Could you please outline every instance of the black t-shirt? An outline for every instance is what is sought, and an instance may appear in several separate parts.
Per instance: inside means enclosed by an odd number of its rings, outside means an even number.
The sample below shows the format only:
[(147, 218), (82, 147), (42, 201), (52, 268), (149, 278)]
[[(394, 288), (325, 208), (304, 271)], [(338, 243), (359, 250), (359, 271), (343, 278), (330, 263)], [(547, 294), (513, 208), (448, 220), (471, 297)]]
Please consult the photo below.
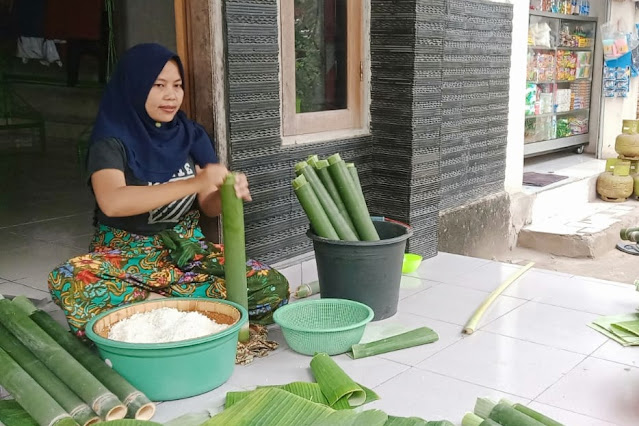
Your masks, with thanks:
[[(136, 234), (151, 235), (172, 227), (192, 208), (196, 195), (192, 194), (169, 204), (140, 215), (124, 217), (110, 217), (105, 215), (98, 206), (96, 210), (96, 218), (99, 223)], [(94, 172), (104, 169), (116, 169), (124, 172), (127, 186), (146, 186), (160, 184), (156, 182), (148, 182), (140, 180), (134, 176), (127, 164), (127, 158), (126, 151), (121, 141), (111, 138), (92, 144), (89, 150), (87, 162), (87, 168), (89, 178)], [(193, 159), (189, 157), (183, 167), (176, 171), (168, 182), (195, 177), (195, 170)]]

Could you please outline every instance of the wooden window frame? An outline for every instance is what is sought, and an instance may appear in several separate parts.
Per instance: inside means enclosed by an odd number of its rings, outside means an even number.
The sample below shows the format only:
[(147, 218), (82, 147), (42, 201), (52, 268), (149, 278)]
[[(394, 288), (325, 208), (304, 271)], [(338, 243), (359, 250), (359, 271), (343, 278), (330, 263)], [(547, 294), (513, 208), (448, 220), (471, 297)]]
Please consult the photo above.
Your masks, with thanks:
[(190, 117), (193, 110), (192, 99), (190, 92), (193, 81), (190, 64), (188, 16), (189, 15), (188, 2), (185, 0), (174, 0), (175, 29), (176, 35), (177, 54), (181, 59), (185, 75), (185, 86), (184, 97), (181, 109)]
[(294, 0), (280, 0), (281, 57), (282, 136), (289, 137), (347, 130), (361, 130), (364, 122), (363, 111), (364, 72), (363, 67), (364, 58), (363, 33), (364, 10), (361, 0), (347, 0), (347, 109), (300, 113), (296, 113), (295, 40), (294, 17)]

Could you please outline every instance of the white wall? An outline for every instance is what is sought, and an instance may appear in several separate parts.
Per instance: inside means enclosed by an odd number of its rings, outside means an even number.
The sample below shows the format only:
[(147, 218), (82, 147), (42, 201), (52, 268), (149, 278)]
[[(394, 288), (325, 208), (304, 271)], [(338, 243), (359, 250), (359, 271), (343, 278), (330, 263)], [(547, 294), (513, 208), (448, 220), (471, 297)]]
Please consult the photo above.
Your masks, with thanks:
[(522, 186), (524, 151), (525, 92), (526, 80), (528, 21), (529, 4), (527, 0), (519, 0), (515, 1), (501, 0), (502, 3), (513, 3), (513, 25), (510, 79), (509, 100), (508, 131), (506, 157), (505, 190), (512, 193), (522, 191)]
[(600, 133), (601, 135), (600, 122), (601, 114), (603, 106), (601, 97), (602, 89), (603, 59), (603, 50), (601, 41), (600, 26), (607, 21), (608, 4), (608, 0), (591, 0), (591, 16), (598, 17), (596, 42), (595, 46), (592, 76), (593, 79), (591, 89), (592, 93), (590, 107), (590, 120), (589, 124), (590, 132), (590, 139), (589, 144), (586, 148), (586, 152), (597, 155), (599, 147)]
[[(622, 119), (635, 119), (637, 116), (637, 101), (639, 90), (639, 78), (631, 78), (631, 90), (628, 98), (604, 98), (603, 103), (603, 110), (602, 127), (601, 131), (600, 158), (606, 158), (618, 156), (614, 149), (616, 136), (621, 133), (622, 123)], [(610, 21), (617, 23), (619, 29), (624, 32), (630, 32), (634, 26), (636, 9), (633, 2), (620, 2), (612, 1), (611, 6)]]

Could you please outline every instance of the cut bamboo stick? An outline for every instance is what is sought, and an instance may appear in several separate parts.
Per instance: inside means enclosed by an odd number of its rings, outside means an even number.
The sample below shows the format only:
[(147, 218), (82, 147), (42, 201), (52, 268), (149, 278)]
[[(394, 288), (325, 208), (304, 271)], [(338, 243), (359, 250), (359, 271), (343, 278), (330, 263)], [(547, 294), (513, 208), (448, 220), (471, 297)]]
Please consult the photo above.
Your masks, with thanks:
[(489, 295), (476, 310), (464, 327), (463, 333), (468, 334), (473, 334), (479, 322), (487, 309), (501, 293), (533, 266), (535, 262), (531, 262), (513, 274)]

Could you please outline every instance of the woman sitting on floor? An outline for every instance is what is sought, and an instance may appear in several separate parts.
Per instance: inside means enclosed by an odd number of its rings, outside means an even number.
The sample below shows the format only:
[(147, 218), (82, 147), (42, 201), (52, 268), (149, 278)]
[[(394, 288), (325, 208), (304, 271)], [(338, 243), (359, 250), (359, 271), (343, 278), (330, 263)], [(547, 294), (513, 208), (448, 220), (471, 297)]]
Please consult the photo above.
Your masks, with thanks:
[[(65, 312), (71, 331), (83, 337), (85, 324), (95, 315), (114, 307), (147, 299), (151, 293), (172, 297), (193, 297), (226, 298), (223, 250), (222, 246), (206, 242), (199, 225), (199, 210), (211, 217), (220, 215), (221, 207), (219, 188), (229, 172), (217, 159), (211, 140), (201, 126), (190, 120), (179, 109), (183, 99), (184, 71), (178, 56), (158, 44), (140, 44), (125, 53), (105, 90), (89, 146), (87, 165), (91, 188), (96, 200), (96, 231), (88, 254), (70, 259), (50, 273), (48, 283), (54, 300)], [(288, 281), (279, 272), (256, 261), (247, 261), (247, 275), (250, 320), (260, 324), (271, 323), (274, 309), (287, 303), (289, 296)], [(251, 201), (246, 176), (239, 172), (235, 188), (238, 197)], [(184, 258), (183, 254), (190, 246), (192, 254)]]

